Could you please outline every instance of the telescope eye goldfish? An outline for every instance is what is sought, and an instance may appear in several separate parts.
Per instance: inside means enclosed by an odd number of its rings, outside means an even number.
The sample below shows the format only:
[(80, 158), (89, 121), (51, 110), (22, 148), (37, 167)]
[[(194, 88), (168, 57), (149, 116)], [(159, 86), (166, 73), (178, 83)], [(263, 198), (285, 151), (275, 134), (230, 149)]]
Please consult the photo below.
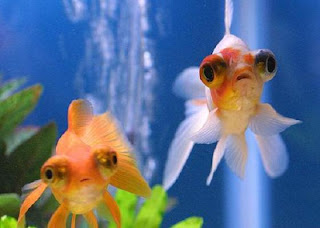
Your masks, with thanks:
[(70, 104), (68, 112), (68, 129), (60, 138), (56, 147), (56, 154), (47, 160), (42, 167), (40, 173), (41, 180), (32, 183), (26, 186), (25, 189), (33, 189), (21, 205), (18, 221), (18, 227), (23, 227), (25, 214), (28, 210), (40, 197), (47, 188), (50, 188), (54, 196), (60, 205), (51, 218), (48, 225), (49, 228), (61, 228), (66, 227), (66, 222), (70, 212), (72, 215), (72, 222), (71, 226), (75, 228), (76, 215), (83, 215), (91, 227), (99, 227), (94, 212), (95, 210), (102, 211), (101, 208), (113, 217), (117, 227), (121, 227), (121, 217), (119, 209), (115, 201), (107, 190), (108, 184), (147, 198), (151, 194), (151, 190), (137, 168), (134, 157), (131, 153), (132, 149), (117, 125), (116, 120), (108, 113), (94, 116), (90, 102), (83, 100), (75, 100)]
[(271, 177), (280, 176), (286, 169), (288, 165), (288, 157), (285, 146), (279, 133), (283, 131), (290, 126), (301, 122), (300, 121), (279, 115), (269, 104), (264, 104), (260, 102), (264, 83), (270, 80), (277, 74), (277, 64), (275, 56), (272, 51), (266, 49), (252, 50), (238, 37), (230, 33), (233, 9), (233, 4), (231, 0), (225, 0), (225, 35), (214, 49), (212, 54), (204, 58), (199, 68), (191, 67), (181, 73), (175, 81), (173, 89), (176, 94), (186, 99), (185, 120), (181, 123), (169, 148), (168, 157), (165, 169), (163, 182), (165, 189), (169, 189), (176, 181), (195, 143), (209, 144), (218, 142), (213, 154), (211, 170), (207, 179), (207, 186), (211, 181), (215, 171), (223, 156), (233, 172), (240, 177), (244, 177), (247, 158), (247, 145), (244, 132), (249, 128), (254, 134), (260, 150), (265, 171)]

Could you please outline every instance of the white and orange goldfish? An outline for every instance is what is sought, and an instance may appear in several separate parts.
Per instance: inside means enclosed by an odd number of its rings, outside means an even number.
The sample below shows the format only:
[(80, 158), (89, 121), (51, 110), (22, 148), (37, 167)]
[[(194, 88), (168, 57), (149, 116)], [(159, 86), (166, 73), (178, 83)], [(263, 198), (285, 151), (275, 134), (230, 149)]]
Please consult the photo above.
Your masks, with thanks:
[(163, 183), (165, 188), (169, 189), (176, 181), (195, 143), (211, 144), (218, 141), (213, 155), (211, 171), (207, 179), (207, 186), (211, 181), (214, 173), (223, 156), (228, 165), (235, 174), (242, 178), (244, 176), (248, 152), (245, 135), (248, 126), (254, 134), (260, 150), (265, 171), (271, 177), (276, 177), (280, 175), (286, 170), (288, 163), (288, 157), (285, 146), (279, 134), (289, 126), (299, 123), (300, 121), (281, 116), (268, 104), (259, 103), (264, 83), (270, 80), (276, 75), (277, 65), (274, 54), (269, 50), (263, 49), (251, 51), (243, 41), (230, 33), (233, 10), (233, 4), (231, 0), (225, 0), (225, 35), (215, 48), (212, 54), (204, 58), (199, 69), (191, 68), (184, 71), (177, 79), (174, 85), (174, 91), (179, 95), (187, 99), (186, 106), (186, 118), (180, 125), (170, 146), (168, 158), (165, 169)]
[(56, 149), (56, 154), (47, 160), (40, 170), (41, 180), (30, 184), (25, 188), (34, 189), (26, 198), (21, 206), (18, 221), (18, 227), (24, 226), (24, 218), (27, 211), (39, 198), (46, 189), (50, 188), (54, 196), (60, 205), (49, 221), (48, 228), (61, 228), (66, 227), (66, 222), (70, 213), (72, 213), (72, 228), (75, 228), (76, 215), (83, 215), (90, 226), (91, 227), (98, 227), (97, 219), (94, 214), (95, 209), (104, 213), (111, 214), (118, 228), (121, 227), (121, 218), (119, 208), (107, 190), (108, 185), (112, 185), (130, 192), (145, 197), (149, 197), (151, 191), (148, 185), (140, 173), (136, 166), (134, 158), (130, 152), (131, 148), (121, 132), (111, 114), (107, 113), (96, 116), (93, 115), (93, 111), (90, 103), (84, 100), (75, 100), (70, 104), (68, 112), (68, 129), (59, 140)]

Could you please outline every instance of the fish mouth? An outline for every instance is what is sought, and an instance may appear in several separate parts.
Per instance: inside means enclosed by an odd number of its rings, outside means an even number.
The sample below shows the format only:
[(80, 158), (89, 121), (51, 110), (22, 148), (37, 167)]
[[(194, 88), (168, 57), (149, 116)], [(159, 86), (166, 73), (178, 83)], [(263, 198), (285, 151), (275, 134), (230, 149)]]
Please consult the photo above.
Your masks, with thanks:
[(88, 178), (84, 178), (79, 181), (82, 182), (89, 181), (91, 179)]
[(252, 76), (248, 73), (242, 73), (236, 77), (236, 81), (240, 81), (246, 79), (250, 79), (248, 80), (252, 79)]

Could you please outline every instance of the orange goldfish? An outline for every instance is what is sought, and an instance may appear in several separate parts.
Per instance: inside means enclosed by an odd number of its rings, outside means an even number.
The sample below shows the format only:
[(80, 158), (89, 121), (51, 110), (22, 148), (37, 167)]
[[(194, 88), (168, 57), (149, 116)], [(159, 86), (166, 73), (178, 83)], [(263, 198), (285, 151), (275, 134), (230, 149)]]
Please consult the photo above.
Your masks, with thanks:
[(97, 219), (94, 214), (94, 209), (102, 209), (109, 211), (118, 227), (121, 227), (121, 218), (119, 209), (115, 201), (107, 190), (109, 184), (114, 186), (144, 197), (149, 197), (151, 190), (137, 168), (132, 154), (130, 154), (131, 148), (129, 144), (123, 136), (111, 114), (107, 113), (95, 116), (93, 114), (92, 108), (90, 103), (84, 100), (75, 100), (70, 104), (68, 112), (68, 129), (59, 140), (56, 149), (56, 154), (47, 160), (42, 167), (40, 172), (41, 180), (29, 184), (26, 188), (35, 188), (26, 198), (21, 206), (18, 221), (18, 226), (23, 226), (25, 214), (28, 210), (40, 197), (45, 190), (49, 187), (60, 206), (54, 213), (51, 218), (48, 225), (49, 228), (61, 228), (66, 227), (66, 222), (70, 213), (72, 213), (71, 227), (75, 227), (76, 215), (83, 215), (90, 227), (98, 227)]
[(281, 116), (268, 104), (259, 103), (264, 83), (270, 80), (275, 76), (277, 69), (275, 55), (269, 50), (263, 49), (251, 51), (247, 45), (239, 38), (230, 33), (233, 9), (233, 4), (231, 0), (225, 0), (225, 35), (215, 48), (212, 54), (204, 58), (199, 68), (191, 68), (184, 71), (177, 79), (174, 85), (174, 92), (186, 99), (186, 118), (180, 125), (170, 146), (168, 158), (165, 169), (163, 182), (166, 189), (170, 188), (176, 181), (195, 143), (201, 143), (208, 144), (218, 142), (213, 155), (211, 171), (207, 179), (207, 186), (211, 181), (215, 171), (223, 156), (228, 165), (235, 174), (242, 178), (244, 176), (248, 152), (245, 135), (248, 126), (254, 134), (260, 150), (265, 171), (271, 177), (276, 177), (280, 175), (286, 170), (288, 163), (288, 157), (285, 146), (279, 134), (289, 126), (299, 123), (300, 121)]

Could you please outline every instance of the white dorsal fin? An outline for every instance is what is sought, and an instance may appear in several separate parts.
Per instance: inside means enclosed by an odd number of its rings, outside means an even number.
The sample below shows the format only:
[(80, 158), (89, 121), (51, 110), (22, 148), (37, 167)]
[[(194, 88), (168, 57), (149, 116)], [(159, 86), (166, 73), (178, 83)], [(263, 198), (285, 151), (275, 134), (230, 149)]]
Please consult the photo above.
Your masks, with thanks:
[(225, 0), (225, 34), (230, 34), (230, 29), (232, 21), (233, 13), (233, 4), (232, 0)]

